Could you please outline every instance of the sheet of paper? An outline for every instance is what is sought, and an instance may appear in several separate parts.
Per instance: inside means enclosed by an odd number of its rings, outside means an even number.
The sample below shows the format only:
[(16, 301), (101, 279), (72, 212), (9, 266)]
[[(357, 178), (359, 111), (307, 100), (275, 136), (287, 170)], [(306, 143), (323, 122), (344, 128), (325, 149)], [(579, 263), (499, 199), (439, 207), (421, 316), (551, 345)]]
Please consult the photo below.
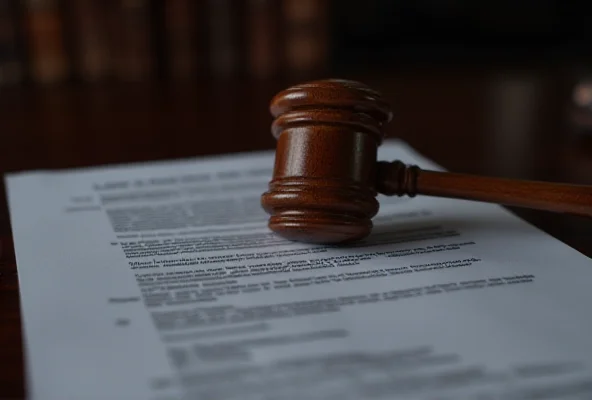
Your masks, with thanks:
[[(464, 400), (592, 399), (592, 261), (495, 205), (428, 197), (404, 198), (380, 196), (381, 207), (373, 234), (355, 246), (344, 248), (288, 242), (274, 235), (266, 228), (267, 216), (260, 208), (259, 197), (267, 187), (274, 158), (273, 152), (63, 171), (39, 171), (9, 175), (7, 184), (21, 290), (29, 393), (33, 399), (50, 400), (78, 399), (223, 400), (381, 399)], [(379, 149), (380, 160), (398, 159), (427, 168), (439, 168), (399, 141), (388, 142)]]

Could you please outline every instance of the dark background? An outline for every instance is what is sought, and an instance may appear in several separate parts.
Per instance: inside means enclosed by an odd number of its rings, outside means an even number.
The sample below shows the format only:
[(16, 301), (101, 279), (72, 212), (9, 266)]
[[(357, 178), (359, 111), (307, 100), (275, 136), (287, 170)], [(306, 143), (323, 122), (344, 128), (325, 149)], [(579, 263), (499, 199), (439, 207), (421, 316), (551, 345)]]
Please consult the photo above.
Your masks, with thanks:
[(337, 66), (360, 67), (368, 63), (381, 63), (399, 64), (420, 63), (426, 65), (431, 63), (497, 65), (508, 63), (552, 63), (590, 59), (590, 26), (588, 22), (589, 7), (582, 3), (541, 0), (508, 1), (432, 0), (404, 1), (347, 1), (335, 2), (333, 29), (335, 41), (334, 61)]

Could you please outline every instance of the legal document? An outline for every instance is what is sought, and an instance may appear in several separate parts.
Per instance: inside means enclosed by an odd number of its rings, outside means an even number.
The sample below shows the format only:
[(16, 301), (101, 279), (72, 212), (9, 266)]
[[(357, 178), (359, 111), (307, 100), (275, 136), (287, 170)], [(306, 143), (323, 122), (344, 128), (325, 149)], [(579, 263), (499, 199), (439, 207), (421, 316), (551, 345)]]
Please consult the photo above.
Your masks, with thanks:
[[(6, 179), (20, 287), (28, 392), (36, 400), (138, 399), (147, 400), (364, 400), (401, 399), (424, 400), (477, 400), (592, 399), (592, 260), (494, 204), (421, 196), (415, 198), (378, 196), (381, 206), (371, 235), (358, 243), (346, 246), (315, 245), (286, 241), (270, 231), (259, 200), (273, 174), (274, 152), (257, 152), (213, 157), (57, 171), (35, 171), (11, 174)], [(428, 169), (442, 169), (401, 141), (388, 141), (379, 148), (379, 160), (399, 160)]]

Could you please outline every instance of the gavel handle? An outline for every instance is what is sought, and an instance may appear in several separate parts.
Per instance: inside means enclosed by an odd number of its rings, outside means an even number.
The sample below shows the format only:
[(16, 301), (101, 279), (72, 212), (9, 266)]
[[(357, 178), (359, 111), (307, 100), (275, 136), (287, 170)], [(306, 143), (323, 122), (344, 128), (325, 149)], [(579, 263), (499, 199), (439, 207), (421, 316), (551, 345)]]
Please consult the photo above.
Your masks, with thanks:
[(555, 183), (539, 181), (520, 180), (425, 170), (412, 165), (408, 166), (399, 161), (389, 162), (380, 161), (377, 165), (377, 177), (376, 188), (379, 193), (390, 196), (408, 196), (423, 195), (470, 200), (510, 206), (528, 208), (584, 216), (592, 217), (592, 186)]

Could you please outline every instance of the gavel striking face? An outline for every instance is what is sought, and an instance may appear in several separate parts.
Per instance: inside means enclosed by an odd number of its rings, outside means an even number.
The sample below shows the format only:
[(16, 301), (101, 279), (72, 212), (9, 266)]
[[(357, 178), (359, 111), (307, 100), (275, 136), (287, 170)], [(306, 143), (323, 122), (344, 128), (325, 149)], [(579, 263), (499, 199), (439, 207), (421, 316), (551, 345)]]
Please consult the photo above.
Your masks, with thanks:
[(271, 101), (270, 110), (273, 117), (272, 133), (277, 140), (277, 146), (273, 176), (268, 189), (261, 197), (261, 205), (270, 216), (268, 225), (271, 230), (289, 240), (312, 243), (336, 244), (353, 242), (368, 236), (373, 229), (372, 218), (379, 212), (377, 194), (407, 196), (424, 195), (464, 199), (588, 216), (592, 216), (592, 187), (586, 186), (515, 180), (422, 170), (415, 166), (407, 166), (397, 160), (390, 162), (376, 160), (378, 149), (384, 138), (384, 125), (392, 120), (393, 113), (380, 94), (361, 83), (347, 80), (330, 79), (310, 82), (291, 87), (277, 94)]

